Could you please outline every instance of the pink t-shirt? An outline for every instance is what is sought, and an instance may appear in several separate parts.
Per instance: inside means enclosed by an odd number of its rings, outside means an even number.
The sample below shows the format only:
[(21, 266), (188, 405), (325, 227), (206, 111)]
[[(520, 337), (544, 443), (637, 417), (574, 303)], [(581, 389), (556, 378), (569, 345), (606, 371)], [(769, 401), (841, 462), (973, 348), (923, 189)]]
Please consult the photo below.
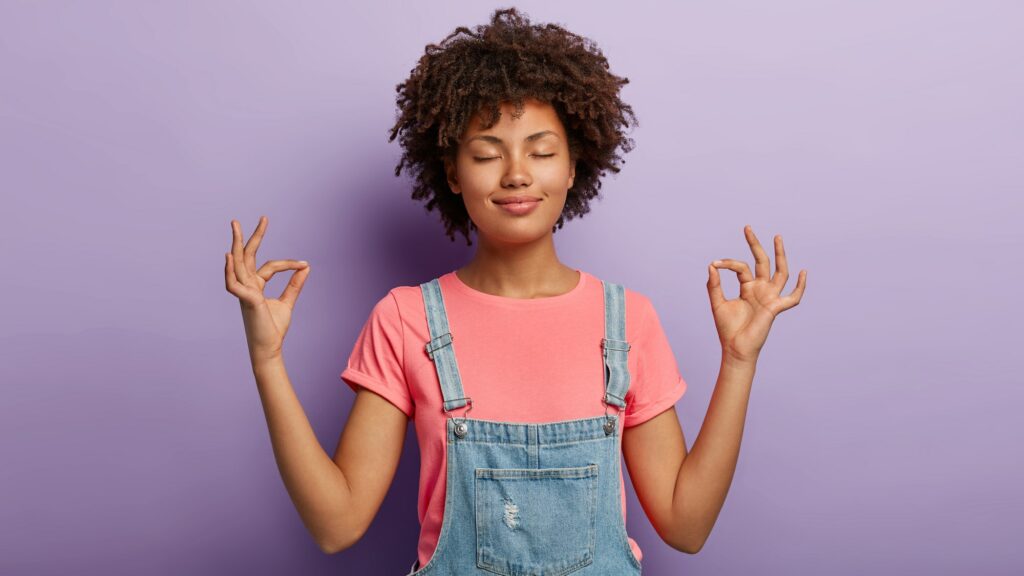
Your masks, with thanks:
[[(579, 269), (581, 280), (571, 291), (552, 297), (525, 299), (492, 295), (470, 288), (452, 271), (439, 277), (464, 393), (473, 399), (471, 418), (513, 422), (540, 423), (604, 415), (604, 359), (599, 346), (604, 335), (604, 295), (600, 279)], [(446, 420), (436, 368), (423, 348), (430, 337), (421, 291), (418, 286), (396, 286), (376, 303), (358, 337), (341, 378), (354, 391), (361, 386), (384, 397), (414, 421), (421, 455), (418, 512), (421, 528), (417, 550), (421, 567), (428, 563), (436, 547), (443, 519), (446, 482)], [(625, 287), (626, 339), (632, 344), (628, 356), (630, 379), (622, 427), (638, 425), (674, 406), (687, 389), (654, 307), (647, 297)], [(629, 537), (629, 545), (639, 560), (643, 556), (636, 542)], [(624, 522), (626, 502), (624, 484), (620, 495)], [(457, 418), (465, 412), (462, 407), (452, 412)]]

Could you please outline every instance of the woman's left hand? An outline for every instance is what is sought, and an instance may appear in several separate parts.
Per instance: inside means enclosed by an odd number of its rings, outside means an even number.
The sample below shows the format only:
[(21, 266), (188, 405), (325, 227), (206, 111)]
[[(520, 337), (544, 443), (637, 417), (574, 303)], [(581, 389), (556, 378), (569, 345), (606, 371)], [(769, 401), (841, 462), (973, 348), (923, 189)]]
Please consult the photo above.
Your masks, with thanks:
[[(784, 297), (780, 295), (789, 277), (787, 263), (781, 235), (775, 236), (776, 270), (773, 278), (769, 273), (769, 259), (753, 232), (749, 225), (743, 228), (755, 260), (755, 273), (753, 277), (745, 261), (730, 259), (715, 260), (709, 267), (708, 289), (714, 318), (723, 351), (723, 359), (755, 364), (775, 317), (781, 312), (795, 306), (800, 302), (805, 288), (806, 270), (801, 270), (796, 286), (790, 294)], [(718, 267), (736, 271), (740, 285), (740, 294), (737, 299), (726, 300), (722, 291)]]

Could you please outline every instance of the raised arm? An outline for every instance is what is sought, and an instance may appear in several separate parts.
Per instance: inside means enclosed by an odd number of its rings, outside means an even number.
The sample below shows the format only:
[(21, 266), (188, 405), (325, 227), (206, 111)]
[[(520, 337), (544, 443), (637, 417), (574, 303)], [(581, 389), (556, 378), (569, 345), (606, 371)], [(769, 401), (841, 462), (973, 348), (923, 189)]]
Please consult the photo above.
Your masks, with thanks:
[[(372, 521), (392, 480), (402, 450), (408, 419), (402, 411), (376, 394), (360, 389), (332, 460), (320, 445), (287, 375), (282, 352), (284, 339), (291, 322), (292, 310), (311, 269), (305, 261), (272, 260), (257, 268), (254, 259), (267, 227), (267, 218), (263, 217), (250, 239), (243, 248), (241, 226), (232, 220), (232, 250), (225, 254), (225, 285), (228, 292), (238, 297), (253, 371), (264, 410), (276, 461), (287, 490), (306, 527), (322, 550), (331, 553), (345, 549), (358, 541)], [(279, 299), (264, 297), (263, 289), (276, 272), (295, 270)]]
[[(781, 236), (775, 236), (776, 271), (770, 274), (768, 257), (749, 226), (744, 226), (744, 233), (755, 259), (755, 271), (753, 275), (744, 261), (730, 259), (716, 260), (709, 267), (708, 289), (712, 311), (722, 348), (720, 371), (704, 422), (691, 452), (687, 453), (683, 434), (674, 409), (670, 409), (642, 424), (626, 429), (623, 438), (624, 457), (639, 499), (650, 521), (664, 541), (681, 552), (696, 553), (702, 548), (712, 529), (723, 505), (735, 471), (756, 363), (776, 315), (799, 304), (806, 286), (806, 270), (800, 272), (796, 288), (786, 297), (780, 296), (788, 278), (788, 265)], [(718, 267), (736, 271), (740, 285), (738, 298), (729, 301), (723, 296)]]

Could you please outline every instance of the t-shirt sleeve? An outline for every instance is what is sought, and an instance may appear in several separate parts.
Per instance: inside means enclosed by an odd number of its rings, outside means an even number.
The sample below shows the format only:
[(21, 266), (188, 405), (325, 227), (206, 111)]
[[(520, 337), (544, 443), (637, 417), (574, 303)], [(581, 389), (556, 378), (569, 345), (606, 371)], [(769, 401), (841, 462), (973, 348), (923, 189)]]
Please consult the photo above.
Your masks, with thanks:
[(641, 328), (630, 349), (638, 354), (636, 378), (630, 382), (630, 388), (633, 398), (627, 406), (623, 422), (623, 428), (641, 424), (675, 405), (685, 392), (687, 384), (680, 374), (676, 360), (655, 308), (647, 297), (642, 297)]
[(363, 387), (385, 398), (409, 417), (413, 416), (414, 406), (405, 376), (404, 366), (403, 325), (394, 293), (390, 292), (376, 303), (357, 338), (345, 368), (339, 377), (354, 391), (358, 391), (358, 387)]

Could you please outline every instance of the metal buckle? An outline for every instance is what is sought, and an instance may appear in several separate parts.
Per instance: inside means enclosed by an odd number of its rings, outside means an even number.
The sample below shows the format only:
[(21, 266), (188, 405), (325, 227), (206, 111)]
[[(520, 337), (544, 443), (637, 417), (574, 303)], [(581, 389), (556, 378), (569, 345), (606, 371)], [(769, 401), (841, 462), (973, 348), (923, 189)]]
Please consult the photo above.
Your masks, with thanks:
[[(610, 416), (608, 411), (610, 406), (606, 399), (602, 396), (602, 402), (605, 406), (605, 416), (606, 420), (603, 426), (606, 435), (610, 435), (615, 430), (616, 424), (614, 418)], [(624, 400), (622, 408), (618, 408), (617, 414), (619, 414), (625, 410), (626, 404)]]
[[(430, 340), (425, 344), (424, 348), (428, 356), (432, 360), (433, 360), (435, 352), (446, 346), (450, 345), (455, 340), (453, 335), (450, 331)], [(431, 345), (435, 342), (439, 342), (432, 349)], [(443, 340), (447, 335), (447, 341)]]
[[(469, 396), (465, 398), (459, 398), (468, 400), (466, 407), (465, 405), (466, 410), (463, 414), (462, 421), (457, 420), (453, 415), (448, 417), (455, 423), (455, 433), (457, 437), (462, 438), (465, 436), (468, 431), (468, 426), (466, 422), (468, 415), (472, 408), (472, 400)], [(450, 410), (444, 409), (442, 410), (447, 414), (457, 409), (458, 408)]]

